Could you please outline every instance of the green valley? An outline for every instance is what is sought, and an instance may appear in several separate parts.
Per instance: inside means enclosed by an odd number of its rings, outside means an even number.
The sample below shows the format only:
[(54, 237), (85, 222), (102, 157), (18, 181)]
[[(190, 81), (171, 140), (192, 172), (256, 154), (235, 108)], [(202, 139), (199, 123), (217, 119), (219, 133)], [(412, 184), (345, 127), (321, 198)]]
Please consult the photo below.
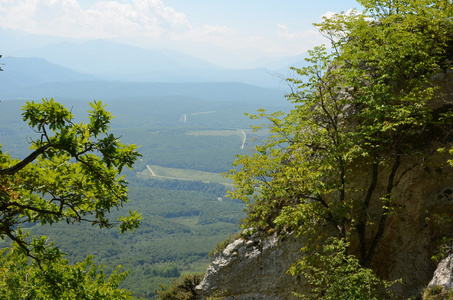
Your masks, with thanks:
[[(131, 233), (120, 234), (118, 229), (101, 230), (86, 224), (55, 224), (51, 226), (23, 224), (34, 235), (45, 235), (65, 252), (70, 262), (80, 261), (92, 253), (96, 262), (106, 267), (107, 274), (111, 273), (118, 264), (131, 272), (121, 286), (132, 291), (136, 298), (156, 299), (159, 284), (168, 284), (183, 273), (204, 272), (209, 260), (209, 254), (216, 245), (239, 231), (239, 222), (243, 216), (243, 202), (225, 197), (227, 190), (232, 188), (231, 182), (219, 173), (229, 171), (237, 153), (249, 153), (254, 141), (250, 141), (255, 135), (249, 128), (250, 121), (243, 113), (256, 111), (260, 106), (253, 104), (239, 104), (235, 102), (217, 102), (179, 96), (163, 98), (123, 98), (106, 99), (107, 108), (115, 117), (112, 123), (112, 131), (119, 135), (123, 142), (140, 145), (139, 152), (143, 155), (132, 170), (123, 171), (129, 183), (129, 203), (120, 211), (112, 211), (112, 219), (130, 210), (136, 210), (144, 216), (140, 228)], [(20, 159), (31, 153), (26, 142), (37, 134), (23, 123), (20, 107), (25, 104), (25, 100), (10, 100), (0, 102), (0, 133), (3, 150)], [(56, 100), (65, 104), (79, 119), (89, 107), (87, 101), (64, 98)], [(180, 117), (185, 112), (188, 116), (185, 122), (181, 122)], [(5, 248), (10, 241), (4, 241), (0, 245)], [(244, 144), (245, 133), (247, 138)]]

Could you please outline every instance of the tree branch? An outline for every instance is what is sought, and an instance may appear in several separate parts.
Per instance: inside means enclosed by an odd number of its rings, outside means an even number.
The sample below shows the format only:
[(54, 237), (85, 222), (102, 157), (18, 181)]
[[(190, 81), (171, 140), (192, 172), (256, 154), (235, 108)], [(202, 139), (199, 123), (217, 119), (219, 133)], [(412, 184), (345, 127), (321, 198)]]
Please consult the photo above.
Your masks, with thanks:
[(54, 144), (49, 143), (39, 148), (33, 152), (23, 160), (14, 166), (10, 168), (0, 170), (0, 175), (13, 175), (22, 169), (33, 161), (40, 155), (45, 152), (48, 148), (55, 147), (57, 146)]
[[(388, 216), (389, 210), (387, 207), (384, 207), (382, 212), (377, 231), (372, 242), (368, 251), (367, 258), (366, 256), (365, 267), (371, 260), (375, 249), (378, 243), (382, 237), (384, 232), (385, 227), (385, 223)], [(385, 198), (389, 199), (392, 191), (395, 185), (394, 182), (396, 174), (401, 162), (401, 155), (397, 154), (395, 161), (393, 165), (392, 170), (389, 176), (387, 185), (387, 189), (386, 193)]]
[(378, 163), (374, 161), (372, 171), (372, 179), (363, 203), (362, 210), (360, 217), (359, 223), (355, 226), (359, 237), (360, 249), (360, 261), (361, 265), (365, 265), (366, 263), (367, 252), (366, 241), (366, 227), (367, 217), (366, 213), (370, 203), (371, 199), (376, 187), (378, 179)]

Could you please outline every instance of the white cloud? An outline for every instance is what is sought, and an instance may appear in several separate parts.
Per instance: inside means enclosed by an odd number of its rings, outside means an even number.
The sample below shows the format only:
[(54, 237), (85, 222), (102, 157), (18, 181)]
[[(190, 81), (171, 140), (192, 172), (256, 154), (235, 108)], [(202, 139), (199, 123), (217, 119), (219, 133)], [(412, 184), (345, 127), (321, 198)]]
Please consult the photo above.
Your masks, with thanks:
[(0, 0), (0, 26), (7, 28), (20, 29), (31, 33), (80, 38), (109, 38), (127, 36), (135, 36), (158, 37), (176, 31), (185, 31), (189, 29), (190, 25), (185, 14), (176, 12), (173, 8), (164, 5), (161, 0), (133, 0), (126, 3), (121, 3), (117, 1), (101, 1), (94, 3), (89, 9), (83, 10), (76, 0)]
[(204, 51), (212, 53), (224, 51), (248, 59), (254, 59), (259, 56), (272, 56), (297, 55), (324, 42), (323, 38), (314, 27), (307, 30), (295, 29), (283, 24), (275, 25), (274, 30), (264, 30), (260, 32), (250, 30), (246, 27), (241, 28), (240, 23), (235, 25), (236, 31), (224, 24), (203, 24), (202, 20), (197, 20), (200, 26), (194, 26), (185, 14), (165, 5), (163, 0), (7, 0), (0, 0), (0, 27), (17, 29), (36, 34), (85, 39), (116, 39), (122, 41), (127, 41), (139, 46), (153, 47), (157, 45), (161, 47), (174, 46), (194, 54), (204, 50), (199, 48), (208, 45)]

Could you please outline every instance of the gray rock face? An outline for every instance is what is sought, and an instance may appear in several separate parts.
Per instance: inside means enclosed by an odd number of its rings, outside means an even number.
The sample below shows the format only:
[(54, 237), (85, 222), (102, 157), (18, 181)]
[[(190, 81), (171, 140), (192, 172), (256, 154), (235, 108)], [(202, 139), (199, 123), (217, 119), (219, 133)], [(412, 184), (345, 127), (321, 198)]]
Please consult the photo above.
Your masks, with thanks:
[(292, 295), (292, 291), (297, 291), (301, 283), (299, 278), (286, 273), (289, 268), (301, 255), (300, 249), (303, 245), (302, 240), (296, 237), (289, 237), (282, 239), (273, 236), (264, 240), (254, 237), (249, 239), (239, 238), (231, 243), (221, 252), (214, 256), (210, 265), (208, 268), (204, 279), (197, 288), (204, 299), (208, 296), (217, 296), (226, 299), (254, 300), (261, 299), (273, 300), (286, 299), (300, 299)]

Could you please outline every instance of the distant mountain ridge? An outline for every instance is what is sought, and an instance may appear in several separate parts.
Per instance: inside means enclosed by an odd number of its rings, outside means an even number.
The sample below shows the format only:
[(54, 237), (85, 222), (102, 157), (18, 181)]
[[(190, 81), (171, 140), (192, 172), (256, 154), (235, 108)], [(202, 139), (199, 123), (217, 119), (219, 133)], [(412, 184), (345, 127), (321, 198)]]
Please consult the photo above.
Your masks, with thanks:
[[(253, 66), (264, 66), (250, 69), (235, 69), (221, 67), (196, 57), (175, 50), (159, 49), (146, 49), (106, 40), (94, 40), (83, 42), (65, 39), (52, 39), (52, 37), (29, 35), (14, 31), (0, 28), (0, 37), (11, 43), (0, 61), (3, 65), (4, 72), (0, 72), (0, 96), (5, 99), (53, 97), (78, 97), (94, 99), (109, 97), (160, 97), (177, 96), (192, 97), (212, 101), (235, 101), (270, 102), (277, 97), (280, 98), (285, 93), (281, 90), (287, 88), (284, 79), (291, 76), (289, 66), (294, 65), (300, 67), (303, 63), (303, 55), (295, 57), (267, 58), (257, 59)], [(33, 43), (34, 40), (42, 42)], [(33, 48), (34, 43), (37, 47)]]
[(214, 68), (215, 66), (201, 59), (174, 51), (170, 54), (159, 51), (141, 48), (112, 42), (104, 40), (93, 40), (83, 43), (64, 42), (51, 44), (40, 48), (18, 51), (14, 54), (24, 57), (41, 57), (51, 62), (70, 68), (79, 72), (84, 72), (97, 75), (142, 73), (151, 70), (158, 70), (188, 68)]
[(93, 40), (82, 43), (71, 41), (55, 42), (36, 48), (26, 48), (26, 50), (14, 50), (8, 55), (16, 57), (36, 57), (43, 58), (50, 62), (75, 71), (95, 75), (98, 79), (107, 80), (153, 82), (219, 82), (223, 81), (238, 82), (266, 87), (278, 87), (282, 80), (278, 77), (285, 77), (288, 73), (289, 66), (301, 66), (303, 62), (303, 55), (295, 57), (269, 58), (258, 59), (250, 65), (255, 67), (249, 68), (233, 69), (221, 67), (194, 56), (174, 50), (162, 49), (146, 49), (105, 40)]
[(6, 57), (1, 59), (3, 72), (0, 72), (0, 93), (8, 93), (12, 91), (47, 83), (58, 82), (72, 82), (84, 80), (94, 80), (97, 78), (93, 75), (80, 73), (64, 67), (49, 62), (41, 58), (26, 58)]

